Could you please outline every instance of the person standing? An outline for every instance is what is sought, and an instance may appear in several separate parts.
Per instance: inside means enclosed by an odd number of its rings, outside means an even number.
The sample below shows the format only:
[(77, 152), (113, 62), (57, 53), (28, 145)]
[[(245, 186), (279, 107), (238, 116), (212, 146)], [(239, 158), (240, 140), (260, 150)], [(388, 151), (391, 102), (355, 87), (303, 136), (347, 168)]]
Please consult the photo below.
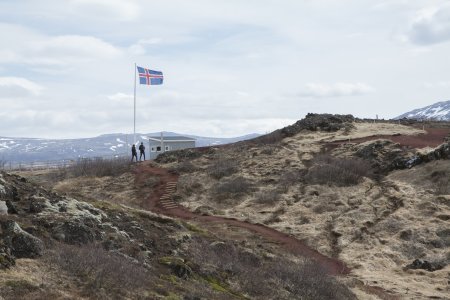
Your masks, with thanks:
[(133, 161), (133, 158), (136, 158), (136, 163), (137, 161), (137, 153), (136, 149), (135, 144), (133, 144), (131, 149), (132, 153), (132, 157), (131, 161)]
[(144, 159), (145, 162), (145, 145), (144, 147), (143, 143), (142, 141), (139, 147), (140, 152), (140, 156), (139, 160), (141, 161), (143, 155)]

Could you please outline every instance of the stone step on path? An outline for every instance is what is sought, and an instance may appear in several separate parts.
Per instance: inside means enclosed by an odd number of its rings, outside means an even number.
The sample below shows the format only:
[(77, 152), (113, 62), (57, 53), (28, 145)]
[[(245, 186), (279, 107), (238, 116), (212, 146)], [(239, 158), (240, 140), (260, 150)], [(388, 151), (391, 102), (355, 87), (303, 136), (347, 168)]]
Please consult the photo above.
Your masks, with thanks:
[(166, 185), (164, 194), (160, 197), (160, 201), (159, 202), (164, 209), (173, 209), (179, 207), (172, 199), (172, 197), (176, 190), (177, 182), (167, 182)]

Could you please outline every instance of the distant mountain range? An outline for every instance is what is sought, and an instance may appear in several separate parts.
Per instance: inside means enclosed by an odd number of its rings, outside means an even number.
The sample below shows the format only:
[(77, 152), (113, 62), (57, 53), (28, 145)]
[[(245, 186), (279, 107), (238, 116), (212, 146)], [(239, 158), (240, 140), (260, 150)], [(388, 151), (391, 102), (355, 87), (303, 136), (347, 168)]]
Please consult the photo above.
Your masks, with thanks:
[(446, 101), (438, 102), (429, 106), (413, 110), (409, 112), (402, 114), (394, 119), (400, 119), (404, 118), (422, 120), (428, 120), (432, 119), (433, 120), (450, 121), (450, 101)]
[[(26, 138), (0, 137), (0, 162), (16, 164), (20, 163), (41, 162), (56, 160), (71, 160), (86, 157), (108, 157), (128, 155), (133, 141), (133, 134), (119, 134), (107, 134), (92, 138), (70, 139), (50, 139)], [(189, 135), (181, 135), (196, 139), (196, 147), (219, 145), (250, 139), (257, 137), (260, 134), (251, 134), (242, 136), (230, 138), (224, 138), (204, 137)], [(160, 132), (155, 133), (141, 134), (136, 134), (137, 143), (143, 142), (148, 145), (148, 137), (153, 136), (161, 136)], [(162, 132), (166, 136), (180, 136), (180, 134), (169, 132)]]

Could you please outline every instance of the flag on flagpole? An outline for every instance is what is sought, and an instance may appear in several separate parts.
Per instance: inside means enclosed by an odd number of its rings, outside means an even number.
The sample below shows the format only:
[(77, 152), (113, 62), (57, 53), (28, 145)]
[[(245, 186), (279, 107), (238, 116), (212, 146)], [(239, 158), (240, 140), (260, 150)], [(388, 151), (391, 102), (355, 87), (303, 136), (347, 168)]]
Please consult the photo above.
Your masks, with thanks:
[(156, 71), (144, 68), (137, 66), (137, 68), (139, 75), (139, 80), (140, 84), (151, 85), (159, 85), (163, 83), (163, 73), (159, 71)]

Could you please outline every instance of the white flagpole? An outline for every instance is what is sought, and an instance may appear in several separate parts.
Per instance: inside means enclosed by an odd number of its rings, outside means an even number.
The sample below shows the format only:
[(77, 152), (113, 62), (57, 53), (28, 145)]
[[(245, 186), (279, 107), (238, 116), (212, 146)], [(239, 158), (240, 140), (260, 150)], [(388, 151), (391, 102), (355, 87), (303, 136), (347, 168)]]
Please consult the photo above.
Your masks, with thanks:
[(134, 75), (135, 73), (134, 80), (134, 125), (133, 140), (133, 144), (137, 143), (136, 142), (136, 69), (137, 67), (135, 62), (134, 71)]

